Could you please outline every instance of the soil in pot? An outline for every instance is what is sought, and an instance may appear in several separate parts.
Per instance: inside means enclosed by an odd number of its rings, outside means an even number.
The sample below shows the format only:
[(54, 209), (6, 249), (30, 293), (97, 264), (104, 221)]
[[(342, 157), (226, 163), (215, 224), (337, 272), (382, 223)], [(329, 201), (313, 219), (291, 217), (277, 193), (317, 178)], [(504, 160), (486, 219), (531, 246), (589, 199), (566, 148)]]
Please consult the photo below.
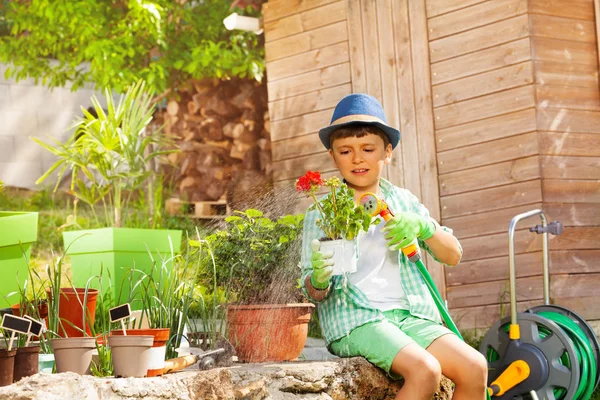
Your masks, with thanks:
[(93, 351), (96, 347), (94, 338), (84, 337), (86, 338), (60, 338), (51, 340), (51, 345), (53, 349), (54, 353), (57, 373), (68, 372), (74, 372), (83, 375), (90, 373), (90, 367), (92, 359)]
[(115, 377), (143, 377), (147, 376), (148, 369), (150, 362), (151, 350), (154, 340), (154, 336), (150, 335), (138, 336), (120, 336), (117, 335), (108, 337), (108, 341), (111, 351)]
[(14, 369), (14, 363), (15, 357), (17, 350), (9, 350), (4, 349), (0, 351), (0, 386), (5, 386), (9, 385), (13, 383)]
[[(154, 329), (148, 328), (150, 329), (127, 329), (126, 331), (128, 336), (141, 336), (152, 335), (154, 338), (154, 342), (151, 350), (150, 363), (148, 369), (147, 376), (150, 377), (158, 376), (162, 375), (164, 368), (164, 364), (166, 353), (166, 345), (170, 337), (170, 328), (158, 328)], [(123, 330), (116, 330), (111, 332), (114, 335), (123, 335)]]
[(30, 346), (17, 349), (16, 355), (14, 363), (14, 374), (13, 381), (16, 382), (23, 378), (36, 374), (38, 371), (39, 354), (40, 350), (40, 346)]

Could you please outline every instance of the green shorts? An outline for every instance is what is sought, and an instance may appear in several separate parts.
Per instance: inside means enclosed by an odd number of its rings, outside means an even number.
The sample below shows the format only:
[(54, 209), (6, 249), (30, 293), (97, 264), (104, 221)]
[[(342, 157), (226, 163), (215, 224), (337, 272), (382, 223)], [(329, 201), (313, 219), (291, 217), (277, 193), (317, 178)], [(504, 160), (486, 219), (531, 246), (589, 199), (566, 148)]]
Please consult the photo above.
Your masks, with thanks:
[(405, 346), (411, 343), (415, 343), (425, 349), (436, 339), (446, 334), (453, 334), (450, 330), (443, 326), (431, 321), (412, 316), (407, 310), (394, 309), (384, 312), (385, 320), (372, 322), (358, 327), (353, 330), (346, 336), (331, 343), (329, 347), (332, 352), (341, 357), (347, 357), (362, 356), (385, 371), (393, 378), (399, 377), (390, 373), (392, 362), (399, 351)]

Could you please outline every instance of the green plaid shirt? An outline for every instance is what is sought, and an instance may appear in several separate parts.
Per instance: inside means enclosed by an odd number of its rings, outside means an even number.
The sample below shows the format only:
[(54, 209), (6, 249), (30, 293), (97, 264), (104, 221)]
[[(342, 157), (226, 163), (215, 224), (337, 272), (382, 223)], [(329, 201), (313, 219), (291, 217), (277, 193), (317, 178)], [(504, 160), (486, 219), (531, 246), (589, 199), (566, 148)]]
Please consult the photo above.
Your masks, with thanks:
[[(348, 334), (355, 328), (369, 322), (384, 319), (383, 313), (378, 309), (372, 306), (364, 293), (350, 282), (345, 276), (338, 275), (331, 277), (330, 291), (327, 297), (319, 303), (309, 297), (304, 285), (306, 277), (312, 273), (311, 258), (311, 241), (326, 236), (316, 225), (319, 214), (318, 209), (306, 213), (304, 221), (302, 255), (302, 274), (301, 283), (303, 291), (309, 299), (317, 304), (320, 323), (323, 335), (328, 344)], [(409, 311), (412, 315), (436, 322), (441, 323), (440, 315), (425, 283), (414, 263), (410, 262), (401, 251), (398, 251), (398, 260), (401, 283), (410, 305)], [(387, 180), (380, 179), (381, 194), (393, 213), (412, 212), (429, 217), (429, 212), (410, 191), (396, 187)], [(428, 247), (423, 241), (419, 240), (419, 246), (429, 252), (435, 258)], [(441, 227), (446, 231), (452, 232), (449, 228)]]

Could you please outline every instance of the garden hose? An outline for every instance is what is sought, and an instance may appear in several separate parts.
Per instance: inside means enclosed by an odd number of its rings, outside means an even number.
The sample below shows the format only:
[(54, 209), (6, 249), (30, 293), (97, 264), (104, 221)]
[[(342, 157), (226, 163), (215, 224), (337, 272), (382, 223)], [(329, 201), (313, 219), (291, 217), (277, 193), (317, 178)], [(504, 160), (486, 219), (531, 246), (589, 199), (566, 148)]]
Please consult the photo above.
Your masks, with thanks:
[[(591, 397), (596, 385), (597, 372), (596, 357), (594, 356), (592, 347), (582, 329), (573, 321), (569, 318), (561, 314), (553, 312), (538, 312), (536, 314), (556, 323), (572, 341), (577, 360), (568, 360), (564, 362), (572, 362), (577, 361), (580, 366), (580, 381), (576, 392), (572, 399), (576, 400), (587, 400)], [(554, 393), (557, 399), (563, 398), (567, 393)], [(547, 335), (551, 334), (543, 329), (539, 331), (541, 335)], [(565, 391), (558, 388), (557, 391)]]

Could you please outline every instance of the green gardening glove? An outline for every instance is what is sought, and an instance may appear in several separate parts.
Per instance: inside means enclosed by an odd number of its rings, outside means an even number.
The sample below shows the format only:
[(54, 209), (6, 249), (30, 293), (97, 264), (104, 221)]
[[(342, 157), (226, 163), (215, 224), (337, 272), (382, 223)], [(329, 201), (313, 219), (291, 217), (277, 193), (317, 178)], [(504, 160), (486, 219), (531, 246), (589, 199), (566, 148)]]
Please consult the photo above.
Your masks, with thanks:
[(418, 238), (426, 240), (432, 237), (436, 230), (436, 225), (432, 219), (412, 212), (404, 212), (389, 220), (381, 231), (386, 235), (385, 237), (388, 241), (388, 247), (393, 249), (398, 250), (407, 246)]
[(311, 258), (311, 263), (313, 270), (310, 278), (312, 286), (318, 289), (323, 290), (328, 288), (330, 279), (333, 272), (333, 265), (334, 263), (332, 259), (333, 253), (326, 253), (320, 252), (320, 244), (319, 240), (315, 239), (311, 242), (312, 255)]

